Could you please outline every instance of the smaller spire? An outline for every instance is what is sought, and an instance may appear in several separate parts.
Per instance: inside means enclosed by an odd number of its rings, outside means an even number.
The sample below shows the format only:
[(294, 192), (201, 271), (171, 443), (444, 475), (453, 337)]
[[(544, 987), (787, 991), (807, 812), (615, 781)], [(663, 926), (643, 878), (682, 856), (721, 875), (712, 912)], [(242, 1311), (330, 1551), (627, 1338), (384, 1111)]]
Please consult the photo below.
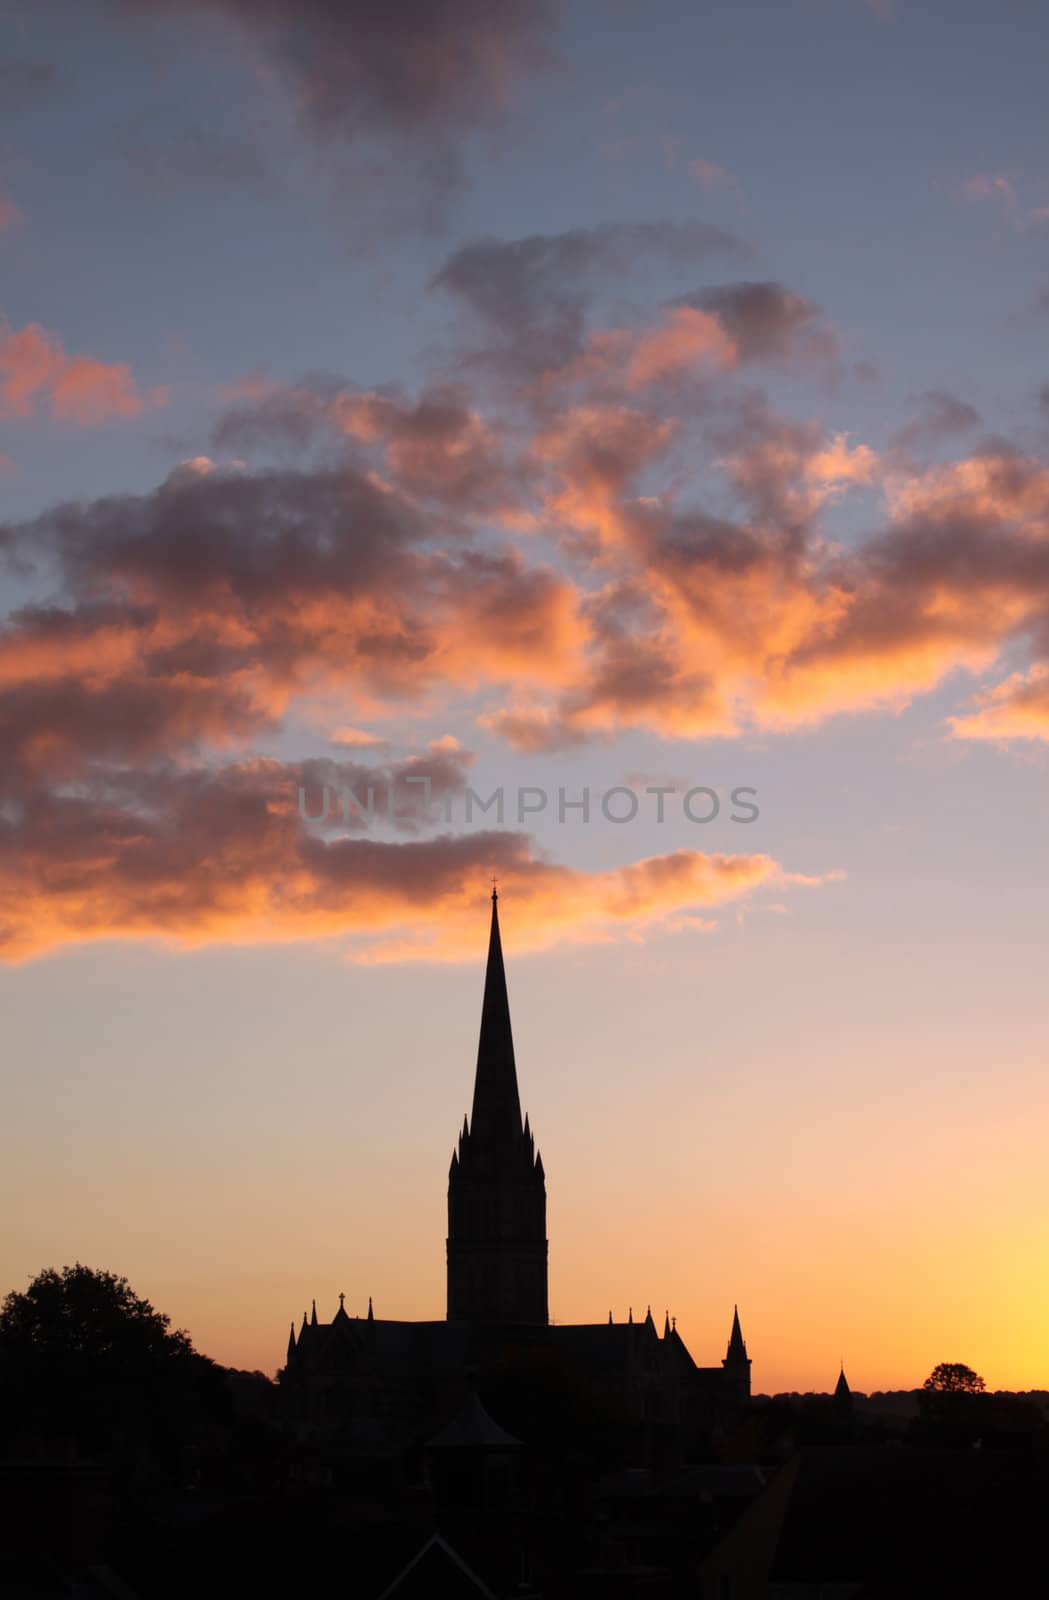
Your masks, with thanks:
[(663, 1334), (663, 1338), (665, 1339), (669, 1338), (671, 1331), (669, 1313), (668, 1309), (665, 1313), (665, 1320)]
[(300, 1339), (305, 1332), (308, 1326), (307, 1319), (307, 1314), (304, 1309), (300, 1335)]
[(316, 1304), (315, 1297), (312, 1301), (311, 1322), (311, 1326), (317, 1327), (318, 1323)]
[(295, 1325), (293, 1319), (290, 1326), (289, 1342), (288, 1340), (287, 1355), (289, 1360), (294, 1356), (296, 1348), (295, 1331)]
[(628, 1325), (633, 1325), (632, 1305), (628, 1310)]
[(744, 1362), (748, 1360), (746, 1346), (742, 1335), (738, 1309), (735, 1305), (732, 1327), (726, 1355), (726, 1362)]
[(374, 1321), (373, 1304), (371, 1296), (369, 1294), (367, 1319), (370, 1323)]
[(613, 1316), (610, 1308), (608, 1315), (608, 1325), (611, 1326), (613, 1325)]
[(851, 1398), (851, 1390), (844, 1372), (843, 1360), (842, 1359), (840, 1374), (834, 1392), (834, 1398), (840, 1400)]

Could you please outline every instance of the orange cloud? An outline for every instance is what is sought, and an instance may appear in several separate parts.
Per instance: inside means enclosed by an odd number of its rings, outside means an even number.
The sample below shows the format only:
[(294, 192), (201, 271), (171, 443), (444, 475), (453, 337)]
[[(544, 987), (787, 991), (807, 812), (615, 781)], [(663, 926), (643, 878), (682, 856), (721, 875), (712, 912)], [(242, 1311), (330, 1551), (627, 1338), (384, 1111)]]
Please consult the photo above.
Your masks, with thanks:
[[(558, 750), (639, 727), (667, 737), (735, 736), (748, 729), (784, 730), (850, 711), (899, 709), (955, 672), (986, 673), (1015, 638), (1044, 639), (1049, 607), (1049, 468), (1002, 445), (918, 471), (897, 451), (881, 460), (861, 441), (774, 415), (751, 391), (712, 411), (666, 415), (643, 387), (630, 405), (608, 400), (596, 379), (578, 403), (558, 405), (556, 391), (529, 397), (516, 414), (489, 416), (461, 387), (428, 390), (416, 401), (330, 382), (269, 391), (224, 420), (218, 431), (252, 445), (325, 442), (327, 465), (303, 469), (219, 471), (205, 455), (182, 464), (153, 494), (69, 509), (0, 535), (17, 560), (55, 562), (70, 591), (69, 607), (23, 613), (0, 636), (0, 725), (11, 771), (25, 783), (66, 778), (97, 761), (186, 758), (238, 744), (324, 705), (323, 727), (373, 725), (403, 709), (459, 707), (520, 751)], [(702, 348), (726, 316), (754, 353), (773, 353), (814, 311), (773, 283), (718, 287), (719, 314), (682, 306), (654, 332), (626, 335), (621, 370), (640, 359), (642, 378), (676, 370), (681, 328), (687, 352)], [(881, 492), (888, 518), (882, 532), (844, 547), (826, 529), (839, 499), (856, 488)], [(20, 371), (46, 382), (52, 346), (30, 339)], [(695, 504), (693, 484), (710, 483), (726, 509), (716, 517)], [(515, 542), (505, 536), (526, 526), (537, 537)]]
[(638, 339), (626, 365), (627, 388), (636, 389), (686, 372), (693, 373), (726, 371), (735, 365), (737, 358), (736, 346), (714, 315), (683, 305), (667, 313), (664, 327)]
[(142, 395), (127, 363), (108, 364), (89, 356), (68, 357), (59, 338), (34, 323), (16, 331), (0, 323), (0, 416), (29, 419), (41, 404), (46, 404), (54, 418), (90, 427), (116, 418), (136, 417), (146, 408), (166, 404), (167, 392), (157, 387)]
[(386, 742), (380, 736), (363, 730), (350, 727), (342, 727), (332, 731), (330, 738), (332, 744), (349, 748), (358, 748), (362, 749), (383, 747)]
[(582, 352), (571, 360), (550, 367), (542, 376), (540, 387), (548, 389), (585, 384), (596, 390), (634, 394), (658, 384), (681, 379), (706, 380), (733, 369), (739, 359), (736, 344), (717, 316), (705, 310), (681, 304), (665, 311), (658, 326), (637, 331), (618, 328), (594, 330), (589, 334)]
[(600, 873), (585, 873), (543, 861), (523, 834), (492, 832), (397, 840), (338, 830), (318, 833), (301, 822), (295, 788), (312, 795), (324, 781), (362, 795), (373, 778), (401, 785), (418, 772), (431, 774), (433, 796), (462, 787), (467, 757), (459, 751), (430, 753), (423, 761), (380, 770), (312, 762), (294, 768), (259, 759), (214, 771), (195, 768), (147, 774), (113, 769), (92, 794), (34, 795), (33, 803), (5, 813), (0, 858), (0, 955), (15, 962), (67, 943), (116, 938), (159, 938), (191, 947), (217, 941), (253, 943), (339, 937), (356, 960), (456, 959), (475, 950), (478, 907), (493, 868), (515, 905), (515, 938), (524, 950), (563, 940), (596, 941), (667, 925), (676, 916), (738, 900), (769, 884), (781, 891), (793, 880), (768, 856), (726, 856), (683, 850)]
[(1018, 739), (1049, 741), (1049, 666), (1041, 665), (1026, 673), (1015, 673), (973, 702), (975, 709), (965, 714), (949, 718), (949, 725), (955, 737), (971, 740), (1006, 741)]

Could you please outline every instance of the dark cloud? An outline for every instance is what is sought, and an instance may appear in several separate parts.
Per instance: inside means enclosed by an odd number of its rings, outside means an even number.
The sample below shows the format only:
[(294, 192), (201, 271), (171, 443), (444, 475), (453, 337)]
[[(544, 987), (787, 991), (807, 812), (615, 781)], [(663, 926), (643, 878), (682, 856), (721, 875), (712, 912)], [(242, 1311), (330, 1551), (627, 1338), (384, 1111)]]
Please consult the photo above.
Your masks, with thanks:
[(234, 405), (219, 420), (212, 433), (216, 450), (243, 453), (268, 450), (301, 452), (315, 445), (336, 441), (360, 457), (370, 454), (380, 460), (403, 492), (475, 517), (523, 512), (535, 475), (526, 455), (514, 447), (503, 427), (481, 418), (460, 386), (433, 387), (412, 401), (395, 392), (363, 391), (334, 379), (317, 378), (286, 386)]
[[(473, 546), (469, 526), (441, 516), (353, 469), (223, 474), (196, 466), (175, 473), (153, 493), (56, 507), (42, 518), (2, 530), (17, 560), (49, 568), (59, 579), (64, 601), (16, 612), (0, 632), (0, 746), (11, 771), (67, 776), (88, 760), (143, 759), (234, 744), (279, 725), (288, 706), (315, 686), (338, 692), (348, 706), (375, 697), (394, 701), (470, 677), (512, 676), (529, 665), (546, 674), (573, 629), (573, 593), (566, 579), (509, 547)], [(408, 477), (429, 483), (441, 472), (423, 453), (403, 463)], [(468, 497), (473, 488), (454, 476), (439, 487)]]
[(972, 405), (943, 390), (930, 390), (916, 397), (911, 403), (919, 414), (893, 436), (892, 447), (905, 451), (946, 442), (959, 434), (982, 424), (981, 415)]
[(113, 10), (137, 22), (166, 18), (181, 23), (195, 14), (216, 17), (235, 26), (273, 64), (291, 88), (305, 125), (324, 141), (355, 142), (390, 139), (415, 150), (415, 160), (433, 176), (455, 169), (454, 142), (505, 110), (516, 82), (548, 64), (557, 8), (544, 0), (351, 0), (109, 0)]
[[(296, 788), (306, 775), (301, 769), (259, 760), (215, 770), (200, 768), (117, 772), (75, 791), (41, 790), (0, 814), (0, 958), (19, 959), (57, 944), (104, 937), (151, 936), (179, 940), (294, 938), (373, 933), (388, 922), (404, 922), (464, 897), (464, 885), (473, 884), (478, 900), (492, 871), (525, 877), (535, 869), (529, 842), (523, 835), (488, 833), (399, 841), (302, 826)], [(361, 773), (356, 781), (363, 797), (367, 785)]]
[(677, 298), (671, 304), (691, 307), (716, 315), (733, 339), (741, 361), (779, 359), (801, 356), (813, 359), (831, 359), (839, 347), (834, 332), (825, 324), (821, 309), (803, 297), (772, 281), (741, 281), (708, 287)]
[(0, 959), (18, 961), (62, 944), (99, 939), (153, 937), (186, 944), (339, 938), (367, 959), (451, 959), (474, 953), (492, 871), (514, 896), (516, 938), (527, 949), (567, 938), (600, 938), (701, 905), (720, 905), (784, 878), (769, 856), (709, 855), (690, 849), (648, 858), (612, 871), (583, 873), (545, 861), (523, 833), (488, 831), (403, 840), (304, 828), (294, 807), (273, 801), (293, 775), (275, 763), (253, 762), (213, 772), (203, 769), (120, 776), (94, 794), (45, 792), (25, 806), (0, 811)]
[(626, 277), (645, 262), (658, 257), (686, 267), (717, 254), (738, 255), (744, 250), (739, 240), (720, 228), (704, 223), (643, 222), (625, 223), (610, 222), (593, 227), (508, 240), (486, 237), (464, 244), (445, 261), (430, 283), (459, 299), (480, 322), (491, 342), (487, 358), (507, 362), (523, 373), (561, 366), (582, 352), (587, 310), (593, 286), (602, 279)]

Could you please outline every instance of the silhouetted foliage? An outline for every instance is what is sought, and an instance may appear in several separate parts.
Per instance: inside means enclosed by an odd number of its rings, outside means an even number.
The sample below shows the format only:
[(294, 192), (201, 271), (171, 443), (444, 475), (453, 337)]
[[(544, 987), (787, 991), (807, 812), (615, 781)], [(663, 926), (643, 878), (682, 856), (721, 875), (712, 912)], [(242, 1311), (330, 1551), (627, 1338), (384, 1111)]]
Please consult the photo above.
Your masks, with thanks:
[(968, 1366), (960, 1363), (939, 1363), (923, 1384), (923, 1390), (939, 1393), (983, 1393), (985, 1389), (984, 1379)]
[(0, 1309), (0, 1354), (84, 1363), (169, 1360), (192, 1352), (191, 1341), (183, 1331), (170, 1332), (170, 1318), (156, 1311), (149, 1302), (135, 1295), (126, 1279), (106, 1271), (93, 1270), (78, 1263), (72, 1267), (43, 1270), (24, 1292), (9, 1292)]
[(202, 1410), (211, 1413), (222, 1404), (221, 1368), (196, 1353), (186, 1333), (170, 1330), (170, 1319), (134, 1293), (126, 1279), (106, 1271), (97, 1271), (78, 1264), (41, 1272), (25, 1291), (8, 1293), (0, 1310), (0, 1387), (4, 1430), (40, 1441), (62, 1439), (89, 1453), (107, 1452), (115, 1443), (135, 1441), (139, 1444), (183, 1426)]

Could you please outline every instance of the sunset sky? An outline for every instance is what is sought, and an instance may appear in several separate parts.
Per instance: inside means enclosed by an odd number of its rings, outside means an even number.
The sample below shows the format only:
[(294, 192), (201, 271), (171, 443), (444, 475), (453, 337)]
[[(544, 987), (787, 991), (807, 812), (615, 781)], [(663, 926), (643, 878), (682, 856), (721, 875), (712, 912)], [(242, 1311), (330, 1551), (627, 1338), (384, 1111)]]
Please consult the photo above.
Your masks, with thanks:
[[(669, 1312), (699, 1364), (721, 1361), (737, 1301), (758, 1392), (832, 1387), (842, 1357), (854, 1389), (916, 1387), (939, 1360), (966, 1361), (994, 1388), (1049, 1387), (1046, 923), (1049, 778), (1049, 9), (1026, 0), (397, 0), (9, 0), (0, 6), (0, 940), (5, 1076), (0, 1131), (0, 1293), (74, 1259), (121, 1273), (220, 1362), (273, 1372), (304, 1306), (405, 1319), (443, 1317), (447, 1165), (472, 1089), (492, 875), (497, 875), (520, 1084), (548, 1175), (551, 1315), (563, 1323)], [(324, 786), (364, 798), (369, 782), (395, 814), (311, 822)], [(733, 821), (740, 787), (759, 814)]]

